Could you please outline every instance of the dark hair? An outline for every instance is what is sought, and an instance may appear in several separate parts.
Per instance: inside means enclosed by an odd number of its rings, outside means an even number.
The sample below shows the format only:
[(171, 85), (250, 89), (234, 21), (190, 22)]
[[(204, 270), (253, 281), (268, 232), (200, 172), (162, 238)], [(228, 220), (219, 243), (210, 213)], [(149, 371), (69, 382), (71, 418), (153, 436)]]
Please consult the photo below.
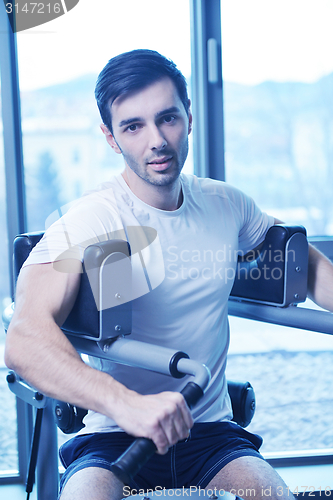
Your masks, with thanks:
[(180, 98), (187, 114), (189, 109), (187, 89), (187, 84), (185, 78), (173, 62), (155, 51), (151, 50), (138, 49), (118, 55), (110, 60), (98, 76), (95, 89), (95, 96), (102, 120), (112, 134), (111, 106), (117, 97), (131, 93), (142, 89), (164, 77), (168, 77), (172, 80), (176, 87)]

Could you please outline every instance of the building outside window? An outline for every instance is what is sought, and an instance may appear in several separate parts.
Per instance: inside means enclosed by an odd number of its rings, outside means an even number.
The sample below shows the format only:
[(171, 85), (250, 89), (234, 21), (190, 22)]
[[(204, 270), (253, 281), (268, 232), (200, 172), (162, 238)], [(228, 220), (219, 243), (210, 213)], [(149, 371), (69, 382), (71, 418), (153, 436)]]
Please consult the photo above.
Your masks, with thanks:
[[(221, 0), (222, 44), (222, 64), (224, 83), (225, 150), (226, 180), (251, 195), (259, 206), (268, 213), (289, 224), (303, 224), (310, 236), (328, 236), (333, 234), (333, 114), (332, 103), (333, 85), (332, 34), (333, 4), (324, 0), (313, 1), (283, 0), (278, 3), (264, 0)], [(230, 378), (238, 376), (249, 380), (254, 386), (257, 396), (257, 412), (249, 429), (264, 436), (263, 452), (274, 453), (278, 452), (299, 454), (333, 448), (333, 407), (329, 386), (333, 373), (333, 336), (302, 331), (231, 317), (231, 347), (228, 371)], [(308, 301), (307, 307), (315, 307)]]
[[(174, 61), (185, 75), (190, 86), (191, 66), (189, 5), (187, 1), (178, 2), (171, 0), (166, 9), (164, 3), (151, 0), (119, 2), (100, 1), (97, 8), (88, 0), (81, 0), (76, 7), (63, 16), (34, 30), (17, 33), (19, 70), (21, 93), (23, 144), (27, 201), (28, 230), (44, 229), (45, 220), (53, 211), (81, 196), (84, 191), (92, 188), (123, 169), (122, 157), (113, 153), (99, 127), (101, 121), (94, 97), (94, 88), (98, 74), (110, 58), (122, 52), (142, 48), (157, 50)], [(186, 171), (193, 171), (192, 148), (187, 163)]]

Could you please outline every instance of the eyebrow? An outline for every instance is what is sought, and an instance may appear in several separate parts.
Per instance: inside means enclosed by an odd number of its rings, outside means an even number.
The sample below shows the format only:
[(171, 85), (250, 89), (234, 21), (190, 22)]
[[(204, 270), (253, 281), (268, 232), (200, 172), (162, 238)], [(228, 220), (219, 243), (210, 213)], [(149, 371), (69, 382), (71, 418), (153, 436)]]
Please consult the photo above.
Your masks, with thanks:
[(143, 121), (143, 119), (139, 117), (134, 117), (132, 118), (131, 118), (124, 120), (121, 121), (118, 126), (120, 127), (120, 128), (128, 125), (132, 123), (137, 122)]
[[(143, 121), (145, 120), (141, 117), (133, 117), (121, 121), (118, 126), (119, 128), (130, 125), (130, 124)], [(155, 118), (159, 118), (162, 116), (172, 113), (179, 113), (180, 109), (176, 106), (171, 106), (173, 107), (168, 108), (157, 113), (156, 112)]]
[(177, 106), (173, 106), (157, 113), (155, 116), (157, 118), (158, 118), (167, 114), (174, 113), (179, 113), (180, 111), (180, 110)]

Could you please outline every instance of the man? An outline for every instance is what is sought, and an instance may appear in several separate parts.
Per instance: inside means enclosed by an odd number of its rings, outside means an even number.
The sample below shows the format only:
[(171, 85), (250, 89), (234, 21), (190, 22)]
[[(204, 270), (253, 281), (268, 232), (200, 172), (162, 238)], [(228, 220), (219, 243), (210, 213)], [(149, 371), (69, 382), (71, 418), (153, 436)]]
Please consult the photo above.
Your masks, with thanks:
[[(101, 128), (111, 148), (125, 159), (125, 168), (123, 173), (84, 197), (59, 222), (52, 226), (43, 240), (30, 255), (18, 279), (15, 313), (7, 335), (6, 363), (44, 394), (91, 410), (85, 420), (86, 428), (62, 448), (61, 457), (67, 469), (62, 482), (61, 500), (90, 499), (99, 500), (120, 499), (133, 489), (189, 487), (214, 488), (240, 492), (246, 498), (263, 498), (265, 489), (271, 488), (273, 498), (288, 498), (288, 492), (282, 480), (260, 455), (261, 437), (247, 432), (231, 422), (231, 410), (224, 375), (229, 338), (227, 315), (227, 301), (232, 285), (228, 271), (236, 267), (236, 257), (226, 261), (220, 258), (221, 249), (228, 249), (228, 255), (244, 254), (260, 244), (274, 219), (261, 212), (250, 198), (225, 183), (180, 174), (188, 152), (188, 135), (191, 131), (192, 117), (184, 78), (172, 62), (153, 51), (138, 50), (112, 58), (98, 77), (96, 95), (103, 122)], [(151, 245), (144, 258), (150, 262), (154, 271), (150, 276), (164, 272), (158, 286), (150, 286), (149, 293), (138, 293), (133, 303), (133, 338), (181, 349), (210, 368), (212, 380), (203, 398), (191, 414), (178, 390), (184, 386), (184, 382), (136, 369), (103, 362), (97, 368), (84, 364), (60, 328), (73, 306), (79, 285), (80, 259), (87, 242), (104, 240), (121, 230), (127, 239), (130, 226), (152, 227), (158, 236), (158, 246)], [(134, 435), (153, 439), (158, 451), (134, 479), (128, 490), (110, 471), (109, 466), (132, 442)], [(318, 303), (332, 310), (332, 267), (328, 260), (311, 248), (309, 291)], [(73, 272), (58, 272), (54, 264), (65, 254)], [(132, 256), (134, 280), (141, 273)], [(69, 239), (72, 245), (68, 251), (65, 244)]]

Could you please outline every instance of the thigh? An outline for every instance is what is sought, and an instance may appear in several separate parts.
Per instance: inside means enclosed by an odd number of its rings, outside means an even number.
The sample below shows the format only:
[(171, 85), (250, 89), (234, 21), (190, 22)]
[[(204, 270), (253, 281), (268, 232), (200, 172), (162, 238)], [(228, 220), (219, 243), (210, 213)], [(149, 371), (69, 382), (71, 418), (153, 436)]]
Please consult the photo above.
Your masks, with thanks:
[(123, 490), (124, 484), (120, 481), (107, 469), (96, 467), (89, 467), (77, 471), (67, 481), (62, 490), (59, 500), (119, 500), (123, 498), (124, 494)]
[(231, 461), (219, 471), (206, 487), (206, 489), (212, 489), (228, 491), (245, 499), (253, 499), (257, 500), (261, 499), (290, 500), (295, 499), (282, 479), (272, 467), (268, 463), (261, 459), (253, 456), (244, 456)]

